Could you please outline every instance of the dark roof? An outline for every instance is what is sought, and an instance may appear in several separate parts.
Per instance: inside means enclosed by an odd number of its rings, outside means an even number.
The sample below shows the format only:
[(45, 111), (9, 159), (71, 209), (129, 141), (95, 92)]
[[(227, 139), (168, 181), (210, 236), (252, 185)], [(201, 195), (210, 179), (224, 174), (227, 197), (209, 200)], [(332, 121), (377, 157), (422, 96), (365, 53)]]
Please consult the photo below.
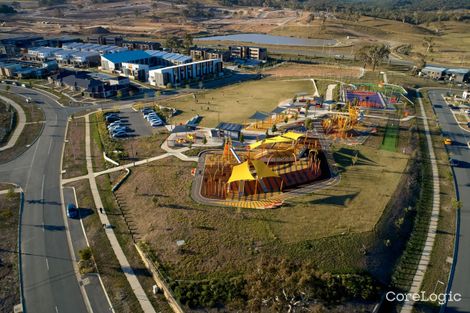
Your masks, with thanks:
[(256, 111), (253, 115), (248, 118), (251, 120), (265, 120), (269, 115), (268, 113)]
[(171, 132), (174, 133), (180, 133), (192, 131), (196, 129), (197, 128), (189, 125), (176, 125), (172, 130)]
[(217, 129), (226, 131), (230, 131), (239, 132), (243, 129), (243, 125), (240, 124), (230, 123), (221, 122), (216, 128)]
[(142, 50), (130, 50), (128, 51), (123, 51), (114, 53), (104, 54), (102, 57), (114, 63), (120, 63), (134, 61), (136, 60), (150, 58), (151, 56), (146, 52)]
[(277, 107), (270, 113), (278, 114), (283, 112), (286, 108), (281, 107)]

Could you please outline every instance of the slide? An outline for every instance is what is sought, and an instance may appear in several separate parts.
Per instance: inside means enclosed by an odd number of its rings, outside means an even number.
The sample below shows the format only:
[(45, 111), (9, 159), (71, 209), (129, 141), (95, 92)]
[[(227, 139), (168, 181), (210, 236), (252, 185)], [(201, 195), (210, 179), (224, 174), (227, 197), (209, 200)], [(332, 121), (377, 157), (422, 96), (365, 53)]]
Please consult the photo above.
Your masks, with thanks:
[(242, 163), (241, 160), (233, 148), (232, 146), (230, 149), (230, 150), (233, 155), (236, 159), (238, 163)]

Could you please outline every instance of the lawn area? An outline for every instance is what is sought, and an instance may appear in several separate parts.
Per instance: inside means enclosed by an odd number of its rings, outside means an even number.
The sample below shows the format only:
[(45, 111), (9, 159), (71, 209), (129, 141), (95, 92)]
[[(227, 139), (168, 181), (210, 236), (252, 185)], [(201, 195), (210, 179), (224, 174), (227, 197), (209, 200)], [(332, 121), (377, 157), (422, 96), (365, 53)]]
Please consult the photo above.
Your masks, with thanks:
[(13, 312), (13, 306), (20, 303), (19, 291), (18, 272), (17, 236), (18, 232), (19, 210), (19, 194), (5, 195), (0, 195), (0, 240), (2, 243), (0, 251), (0, 261), (1, 259), (0, 274), (1, 281), (0, 288), (0, 312)]
[(8, 92), (1, 91), (0, 95), (11, 99), (20, 105), (23, 109), (25, 113), (26, 119), (26, 124), (14, 147), (1, 152), (0, 155), (0, 163), (4, 163), (12, 160), (22, 153), (28, 149), (28, 145), (32, 144), (35, 141), (42, 131), (43, 127), (44, 115), (43, 111), (36, 105), (31, 103), (27, 103), (23, 98), (16, 95), (12, 93)]
[(381, 149), (383, 149), (389, 151), (396, 151), (397, 147), (397, 143), (399, 138), (399, 126), (395, 124), (387, 124), (384, 134), (382, 145), (381, 144)]
[(85, 120), (82, 116), (82, 118), (76, 118), (70, 121), (69, 122), (67, 133), (67, 137), (66, 137), (68, 141), (65, 145), (63, 164), (63, 169), (66, 171), (63, 176), (65, 178), (69, 178), (88, 174), (87, 173), (85, 153)]
[(292, 98), (296, 93), (305, 92), (311, 94), (314, 92), (311, 80), (274, 80), (265, 79), (254, 81), (246, 82), (214, 90), (208, 90), (202, 93), (196, 94), (196, 99), (191, 95), (187, 95), (160, 101), (161, 105), (177, 108), (183, 112), (172, 119), (172, 122), (185, 122), (197, 114), (203, 117), (201, 124), (203, 126), (213, 127), (217, 125), (219, 121), (239, 123), (246, 122), (249, 117), (257, 111), (271, 111), (276, 108), (280, 101)]

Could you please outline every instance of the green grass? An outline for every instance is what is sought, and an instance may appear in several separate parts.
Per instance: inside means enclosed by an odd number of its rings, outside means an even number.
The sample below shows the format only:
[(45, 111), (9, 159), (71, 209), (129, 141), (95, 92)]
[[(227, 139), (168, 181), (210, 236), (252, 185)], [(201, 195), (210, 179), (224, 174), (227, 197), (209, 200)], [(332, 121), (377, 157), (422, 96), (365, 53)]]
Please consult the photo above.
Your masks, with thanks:
[(399, 137), (399, 126), (397, 125), (392, 125), (388, 124), (386, 127), (384, 134), (383, 141), (381, 147), (381, 149), (393, 152), (397, 150), (398, 141)]
[(184, 122), (197, 114), (203, 117), (201, 125), (215, 127), (219, 121), (239, 123), (247, 122), (249, 117), (257, 111), (271, 111), (276, 108), (280, 101), (291, 99), (296, 93), (305, 92), (313, 95), (313, 83), (309, 80), (298, 80), (294, 81), (274, 80), (262, 79), (264, 80), (253, 81), (241, 83), (218, 89), (210, 90), (197, 94), (197, 99), (193, 99), (193, 95), (186, 95), (166, 100), (159, 101), (159, 104), (176, 108), (182, 111), (182, 114), (175, 116), (170, 122), (175, 123)]

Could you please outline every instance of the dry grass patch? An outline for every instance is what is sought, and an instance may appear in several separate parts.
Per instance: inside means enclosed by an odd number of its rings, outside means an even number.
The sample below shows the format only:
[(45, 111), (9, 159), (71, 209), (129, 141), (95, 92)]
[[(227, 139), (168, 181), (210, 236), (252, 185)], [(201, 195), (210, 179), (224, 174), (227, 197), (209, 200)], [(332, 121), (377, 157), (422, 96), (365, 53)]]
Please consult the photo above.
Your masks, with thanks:
[(173, 118), (173, 122), (184, 122), (197, 114), (203, 117), (201, 124), (203, 126), (213, 127), (217, 125), (219, 121), (240, 123), (246, 121), (251, 115), (257, 111), (271, 111), (278, 105), (280, 101), (291, 98), (297, 93), (302, 92), (313, 94), (314, 91), (312, 82), (308, 80), (282, 81), (284, 80), (264, 80), (246, 82), (214, 90), (209, 90), (203, 93), (197, 95), (197, 99), (193, 99), (193, 95), (187, 95), (171, 99), (161, 101), (160, 104), (176, 108), (182, 111), (183, 113)]
[[(374, 229), (398, 183), (409, 158), (395, 152), (377, 151), (374, 147), (359, 147), (359, 161), (352, 167), (353, 151), (346, 148), (339, 149), (335, 156), (344, 171), (341, 182), (336, 186), (302, 198), (294, 199), (279, 210), (255, 211), (201, 206), (190, 199), (191, 174), (192, 163), (186, 163), (172, 158), (161, 160), (147, 167), (137, 167), (119, 192), (127, 197), (126, 202), (133, 204), (132, 216), (143, 239), (151, 245), (173, 278), (217, 276), (250, 271), (252, 265), (263, 256), (275, 255), (294, 259), (306, 257), (331, 270), (359, 269), (364, 265), (357, 259), (362, 257), (359, 246), (356, 254), (339, 259), (348, 252), (335, 250), (337, 262), (327, 262), (327, 255), (331, 255), (332, 245), (344, 248), (346, 243)], [(186, 244), (183, 249), (177, 249), (176, 240), (185, 240)], [(336, 238), (342, 234), (348, 234), (343, 238)]]
[(360, 74), (360, 70), (359, 67), (354, 67), (335, 65), (302, 64), (288, 63), (263, 72), (266, 74), (271, 75), (275, 77), (309, 77), (309, 76), (314, 78), (319, 77), (323, 77), (334, 78), (339, 79), (347, 77), (354, 78), (358, 78)]
[(63, 169), (66, 170), (63, 178), (69, 178), (88, 174), (87, 173), (85, 153), (85, 118), (75, 118), (69, 122), (68, 128), (67, 132), (66, 137), (68, 141), (65, 145), (63, 164)]

